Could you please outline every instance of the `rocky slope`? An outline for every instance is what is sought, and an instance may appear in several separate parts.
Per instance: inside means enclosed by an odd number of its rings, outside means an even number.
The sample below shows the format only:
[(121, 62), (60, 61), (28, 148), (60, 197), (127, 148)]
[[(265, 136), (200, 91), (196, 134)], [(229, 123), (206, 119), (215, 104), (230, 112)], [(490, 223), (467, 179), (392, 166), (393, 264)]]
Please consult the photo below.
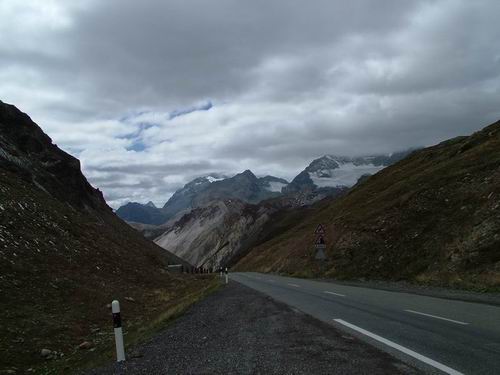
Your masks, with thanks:
[[(160, 227), (163, 233), (154, 239), (157, 244), (197, 266), (216, 268), (230, 266), (246, 254), (247, 250), (296, 223), (315, 207), (302, 207), (293, 199), (280, 197), (261, 202), (255, 205), (233, 199), (213, 201), (206, 205), (195, 209)], [(134, 224), (146, 236), (152, 236), (158, 234), (158, 227), (152, 228), (141, 228)]]
[(216, 268), (225, 263), (243, 246), (245, 241), (250, 240), (262, 227), (268, 219), (267, 213), (262, 210), (252, 210), (254, 207), (237, 200), (226, 200), (224, 201), (215, 201), (205, 206), (196, 208), (184, 216), (154, 240), (157, 244), (173, 252), (178, 256), (197, 266), (212, 267)]
[[(89, 351), (74, 349), (85, 340), (97, 348), (95, 354), (107, 349), (111, 343), (106, 336), (99, 336), (99, 327), (109, 327), (109, 312), (106, 306), (114, 298), (121, 300), (129, 318), (135, 317), (137, 321), (157, 314), (151, 308), (167, 308), (175, 296), (181, 298), (193, 285), (185, 278), (165, 271), (166, 262), (178, 263), (183, 261), (146, 240), (138, 233), (115, 216), (105, 202), (100, 192), (92, 187), (81, 173), (78, 160), (58, 148), (29, 117), (13, 106), (0, 102), (0, 311), (0, 352), (0, 371), (22, 372), (29, 368), (58, 367), (57, 373), (65, 373), (64, 366), (74, 367), (77, 362), (93, 354)], [(40, 354), (42, 348), (48, 348), (52, 353), (43, 359)], [(171, 296), (164, 300), (157, 299), (166, 295)], [(132, 319), (128, 319), (131, 332)]]
[[(324, 205), (314, 216), (285, 232), (254, 248), (238, 264), (238, 269), (281, 272), (307, 276), (321, 275), (347, 279), (361, 278), (411, 281), (481, 289), (500, 290), (500, 121), (468, 137), (459, 137), (416, 152), (392, 166), (386, 168), (363, 181), (342, 198)], [(326, 227), (327, 261), (323, 264), (314, 260), (315, 227), (321, 223)]]

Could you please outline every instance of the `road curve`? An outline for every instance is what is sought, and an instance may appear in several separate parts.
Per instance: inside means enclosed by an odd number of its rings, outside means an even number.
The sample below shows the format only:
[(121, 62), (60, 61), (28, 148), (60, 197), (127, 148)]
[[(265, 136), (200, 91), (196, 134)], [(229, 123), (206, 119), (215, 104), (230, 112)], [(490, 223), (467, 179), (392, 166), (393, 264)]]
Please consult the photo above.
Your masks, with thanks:
[(230, 274), (230, 279), (259, 291), (358, 337), (410, 364), (430, 373), (467, 374), (500, 374), (500, 307), (484, 304), (452, 300), (405, 293), (349, 286), (325, 282), (249, 272)]

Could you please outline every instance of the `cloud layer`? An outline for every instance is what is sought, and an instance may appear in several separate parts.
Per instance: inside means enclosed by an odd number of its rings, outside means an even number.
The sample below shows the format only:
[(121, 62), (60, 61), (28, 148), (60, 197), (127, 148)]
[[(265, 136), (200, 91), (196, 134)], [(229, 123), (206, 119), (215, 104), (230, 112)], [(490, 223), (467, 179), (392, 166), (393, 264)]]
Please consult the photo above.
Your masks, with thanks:
[(70, 2), (5, 0), (0, 3), (0, 99), (14, 104), (29, 114), (60, 146), (81, 159), (85, 174), (114, 207), (130, 200), (163, 204), (175, 190), (194, 177), (211, 172), (235, 173), (250, 168), (257, 174), (271, 174), (290, 179), (306, 166), (311, 159), (326, 154), (360, 155), (432, 144), (453, 136), (467, 134), (500, 118), (500, 29), (496, 17), (500, 12), (499, 1), (435, 0), (404, 2), (399, 0), (334, 2), (329, 0), (303, 1), (162, 0), (134, 1), (115, 0)]

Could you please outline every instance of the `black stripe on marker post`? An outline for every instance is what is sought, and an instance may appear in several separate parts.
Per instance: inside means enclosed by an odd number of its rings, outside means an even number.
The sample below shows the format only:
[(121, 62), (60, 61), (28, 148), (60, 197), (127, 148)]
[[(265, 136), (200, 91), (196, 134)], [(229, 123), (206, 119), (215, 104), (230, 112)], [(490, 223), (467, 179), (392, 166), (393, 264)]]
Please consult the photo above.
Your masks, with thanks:
[(113, 325), (114, 328), (118, 328), (122, 327), (121, 315), (120, 312), (116, 312), (118, 313), (112, 313)]

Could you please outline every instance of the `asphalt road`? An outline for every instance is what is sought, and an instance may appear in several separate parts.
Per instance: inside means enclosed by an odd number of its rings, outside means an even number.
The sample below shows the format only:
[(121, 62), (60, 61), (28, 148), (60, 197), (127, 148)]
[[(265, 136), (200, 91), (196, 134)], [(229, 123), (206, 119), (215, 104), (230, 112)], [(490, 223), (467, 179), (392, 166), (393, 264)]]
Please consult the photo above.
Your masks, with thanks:
[(458, 301), (405, 293), (349, 286), (339, 284), (256, 273), (232, 273), (230, 279), (266, 294), (273, 298), (353, 335), (391, 354), (407, 363), (430, 373), (469, 374), (500, 374), (500, 307), (484, 304)]
[(231, 282), (192, 306), (188, 311), (146, 342), (135, 347), (128, 347), (126, 335), (127, 362), (111, 363), (104, 367), (87, 371), (85, 375), (186, 374), (243, 374), (282, 375), (286, 374), (321, 375), (341, 374), (376, 375), (417, 375), (419, 371), (397, 359), (333, 327), (253, 289), (236, 282)]

